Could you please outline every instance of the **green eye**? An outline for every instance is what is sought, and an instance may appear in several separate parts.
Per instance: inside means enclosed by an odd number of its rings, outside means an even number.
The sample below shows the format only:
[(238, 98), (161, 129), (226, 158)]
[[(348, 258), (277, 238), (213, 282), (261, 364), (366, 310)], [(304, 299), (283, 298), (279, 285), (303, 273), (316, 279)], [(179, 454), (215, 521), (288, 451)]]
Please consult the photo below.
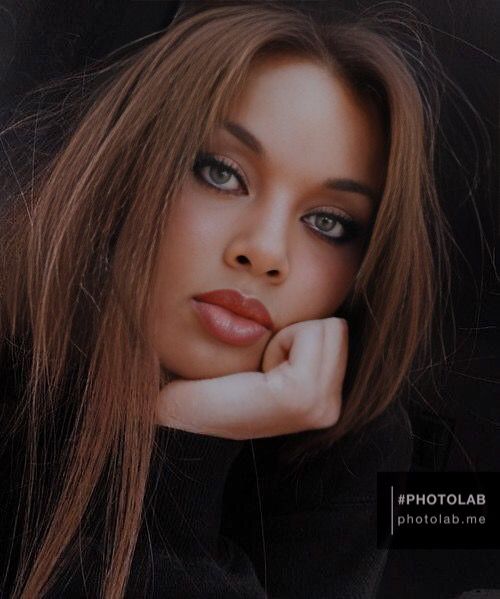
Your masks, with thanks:
[(335, 228), (339, 224), (341, 229), (342, 227), (339, 222), (335, 222), (335, 219), (329, 216), (322, 214), (315, 215), (315, 223), (316, 227), (322, 231), (328, 232)]
[(212, 182), (218, 185), (223, 185), (229, 182), (234, 175), (225, 167), (221, 166), (208, 166), (201, 170), (205, 171), (208, 170), (208, 175)]
[(311, 226), (313, 230), (322, 236), (328, 241), (332, 243), (341, 243), (346, 242), (356, 237), (359, 232), (359, 226), (354, 220), (344, 215), (322, 211), (310, 214), (302, 218)]
[(214, 189), (222, 192), (242, 194), (248, 193), (243, 176), (233, 166), (228, 164), (222, 159), (217, 158), (210, 154), (200, 154), (197, 159), (193, 168), (193, 171), (197, 178), (203, 183)]

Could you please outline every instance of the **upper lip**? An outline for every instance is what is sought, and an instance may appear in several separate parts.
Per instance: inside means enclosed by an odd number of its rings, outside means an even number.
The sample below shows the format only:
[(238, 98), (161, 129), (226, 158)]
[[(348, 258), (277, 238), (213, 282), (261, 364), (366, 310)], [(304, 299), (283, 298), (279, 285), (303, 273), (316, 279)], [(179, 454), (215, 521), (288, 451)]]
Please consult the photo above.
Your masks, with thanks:
[(274, 326), (270, 315), (263, 303), (257, 299), (245, 296), (235, 289), (218, 289), (195, 296), (194, 299), (200, 301), (221, 306), (236, 314), (248, 319), (254, 320), (272, 331)]

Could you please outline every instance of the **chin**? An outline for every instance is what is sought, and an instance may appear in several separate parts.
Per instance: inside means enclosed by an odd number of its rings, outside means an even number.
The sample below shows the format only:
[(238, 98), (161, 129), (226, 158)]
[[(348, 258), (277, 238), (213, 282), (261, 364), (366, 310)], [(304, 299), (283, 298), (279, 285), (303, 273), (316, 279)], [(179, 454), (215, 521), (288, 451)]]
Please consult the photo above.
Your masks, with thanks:
[(180, 360), (178, 355), (176, 360), (172, 361), (163, 356), (160, 357), (162, 368), (175, 378), (179, 378), (192, 380), (214, 378), (241, 372), (256, 371), (260, 371), (261, 359), (261, 355), (254, 356), (250, 355), (243, 355), (239, 353), (233, 348), (229, 348), (227, 352), (219, 352), (212, 350), (208, 355), (201, 357), (196, 357), (185, 356)]

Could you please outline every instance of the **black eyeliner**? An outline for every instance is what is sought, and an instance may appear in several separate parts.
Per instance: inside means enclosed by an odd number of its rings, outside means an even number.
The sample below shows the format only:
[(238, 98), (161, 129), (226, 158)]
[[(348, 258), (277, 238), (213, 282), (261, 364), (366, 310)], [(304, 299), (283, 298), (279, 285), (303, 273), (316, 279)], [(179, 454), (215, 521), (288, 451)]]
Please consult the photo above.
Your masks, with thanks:
[[(222, 168), (234, 176), (240, 185), (245, 189), (245, 193), (248, 193), (246, 184), (238, 171), (231, 165), (221, 158), (217, 158), (212, 154), (204, 152), (200, 152), (197, 156), (194, 164), (192, 170), (198, 181), (209, 188), (223, 194), (234, 194), (238, 192), (222, 189), (213, 184), (209, 183), (205, 178), (200, 175), (200, 169), (207, 166), (212, 166), (218, 168)], [(325, 216), (335, 219), (341, 224), (346, 232), (346, 235), (339, 238), (332, 237), (327, 235), (319, 229), (308, 225), (310, 229), (331, 244), (336, 245), (340, 245), (352, 241), (362, 233), (363, 227), (354, 220), (343, 215), (324, 210), (312, 212), (308, 215)]]
[(336, 245), (344, 244), (355, 239), (362, 233), (363, 227), (355, 221), (355, 220), (333, 212), (324, 210), (322, 211), (313, 212), (307, 215), (308, 216), (314, 215), (317, 216), (326, 216), (334, 219), (342, 225), (346, 232), (344, 236), (335, 238), (327, 235), (319, 229), (312, 226), (310, 228), (329, 243)]
[(247, 194), (247, 185), (238, 171), (231, 165), (222, 159), (216, 158), (213, 154), (202, 152), (200, 152), (197, 156), (192, 169), (198, 180), (206, 185), (210, 188), (223, 193), (235, 193), (235, 192), (218, 188), (216, 185), (212, 185), (201, 176), (199, 172), (200, 169), (207, 166), (212, 166), (218, 168), (222, 168), (233, 175), (237, 179), (239, 184), (243, 187)]

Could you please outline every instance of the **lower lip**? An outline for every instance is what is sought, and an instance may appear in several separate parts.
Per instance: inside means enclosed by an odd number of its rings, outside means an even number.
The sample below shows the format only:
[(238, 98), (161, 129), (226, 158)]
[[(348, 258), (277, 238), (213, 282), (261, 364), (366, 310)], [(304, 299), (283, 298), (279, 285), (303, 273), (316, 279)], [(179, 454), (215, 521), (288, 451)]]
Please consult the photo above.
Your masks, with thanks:
[(192, 299), (193, 307), (199, 316), (201, 321), (209, 333), (218, 339), (227, 343), (239, 346), (247, 346), (259, 340), (268, 330), (266, 327), (252, 320), (237, 315), (221, 306), (199, 301)]

